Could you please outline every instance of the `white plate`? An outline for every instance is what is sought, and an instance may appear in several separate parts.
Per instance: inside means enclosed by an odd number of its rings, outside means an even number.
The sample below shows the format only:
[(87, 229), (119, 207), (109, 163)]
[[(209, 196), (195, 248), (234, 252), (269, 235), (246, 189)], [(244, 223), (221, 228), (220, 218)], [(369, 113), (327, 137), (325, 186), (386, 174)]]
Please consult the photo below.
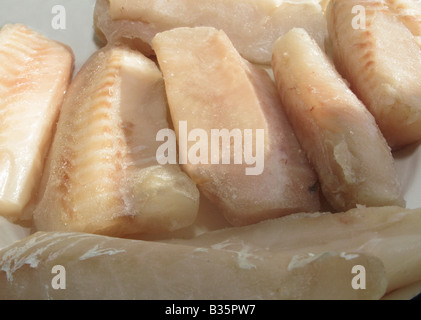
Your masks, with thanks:
[[(93, 11), (96, 0), (0, 0), (0, 27), (7, 23), (22, 23), (44, 34), (50, 38), (66, 44), (72, 48), (75, 55), (75, 74), (87, 59), (98, 47), (94, 37), (93, 20)], [(403, 188), (408, 208), (421, 208), (421, 199), (420, 195), (421, 185), (421, 146), (412, 146), (395, 154), (397, 167)], [(29, 230), (10, 224), (4, 219), (0, 217), (0, 249), (29, 234)], [(56, 29), (53, 22), (64, 8), (65, 22), (64, 29)], [(214, 229), (224, 225), (222, 221), (216, 221), (209, 228)], [(206, 217), (202, 217), (203, 225), (210, 221)], [(60, 11), (52, 12), (55, 7)]]

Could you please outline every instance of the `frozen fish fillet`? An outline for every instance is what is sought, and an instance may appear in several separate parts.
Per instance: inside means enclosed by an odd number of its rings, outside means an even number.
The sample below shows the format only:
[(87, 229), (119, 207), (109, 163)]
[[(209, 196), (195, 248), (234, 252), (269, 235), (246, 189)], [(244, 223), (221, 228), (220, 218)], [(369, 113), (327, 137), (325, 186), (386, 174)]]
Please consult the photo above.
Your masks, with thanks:
[[(76, 233), (47, 233), (39, 232), (5, 249), (0, 252), (0, 299), (86, 299), (200, 300), (223, 300), (238, 299), (261, 300), (284, 299), (314, 299), (318, 300), (339, 299), (378, 299), (382, 297), (387, 285), (383, 265), (379, 259), (361, 254), (348, 258), (341, 253), (327, 252), (318, 255), (295, 257), (287, 253), (269, 253), (264, 250), (239, 250), (207, 249), (185, 246)], [(352, 286), (353, 277), (357, 276), (350, 271), (356, 265), (364, 265), (368, 276), (365, 290), (355, 290)]]
[[(414, 36), (393, 11), (387, 7), (384, 1), (352, 0), (330, 0), (326, 13), (334, 60), (339, 72), (349, 81), (351, 88), (367, 107), (374, 116), (383, 134), (391, 147), (395, 150), (421, 140), (421, 51), (415, 40)], [(360, 13), (350, 14), (355, 6), (360, 6)]]
[(347, 86), (326, 55), (304, 29), (294, 28), (275, 43), (273, 58), (274, 75), (285, 110), (301, 145), (318, 175), (322, 191), (334, 209), (344, 211), (352, 208), (359, 204), (368, 206), (405, 205), (393, 157), (389, 147), (372, 116), (367, 109)]
[(138, 52), (122, 47), (106, 47), (93, 55), (79, 72), (70, 86), (64, 102), (52, 148), (49, 154), (38, 200), (35, 205), (34, 218), (36, 230), (56, 230), (79, 231), (119, 236), (135, 233), (168, 231), (182, 228), (194, 222), (198, 210), (199, 192), (193, 182), (181, 170), (177, 164), (163, 166), (157, 163), (156, 150), (159, 144), (156, 140), (157, 131), (168, 128), (164, 82), (156, 64)]
[[(317, 211), (319, 207), (319, 199), (316, 176), (309, 164), (299, 144), (285, 115), (279, 105), (280, 101), (275, 85), (266, 72), (249, 63), (239, 55), (224, 32), (208, 27), (178, 28), (158, 34), (154, 39), (153, 44), (164, 78), (173, 123), (180, 146), (184, 145), (191, 155), (197, 148), (197, 144), (202, 145), (199, 152), (201, 159), (189, 158), (182, 166), (203, 192), (210, 199), (222, 209), (227, 220), (233, 225), (243, 225), (300, 211)], [(188, 141), (182, 137), (182, 126), (184, 122), (188, 134), (199, 128), (206, 138), (193, 138)], [(217, 138), (218, 144), (212, 144), (214, 130), (230, 132), (229, 143), (223, 143), (224, 139)], [(255, 155), (255, 162), (247, 162), (246, 153)], [(223, 153), (228, 151), (229, 161), (224, 163)]]
[(396, 206), (389, 207), (361, 207), (340, 213), (304, 213), (292, 215), (269, 221), (265, 221), (251, 226), (233, 228), (215, 231), (190, 239), (167, 240), (168, 243), (186, 245), (202, 248), (222, 248), (230, 250), (248, 247), (252, 250), (266, 250), (271, 253), (286, 252), (292, 252), (297, 255), (330, 251), (337, 252), (350, 252), (366, 254), (380, 258), (384, 264), (388, 281), (387, 293), (396, 289), (401, 288), (421, 280), (421, 209), (407, 209)]
[(94, 17), (97, 33), (102, 40), (110, 42), (119, 41), (131, 41), (142, 49), (147, 49), (147, 44), (151, 45), (153, 37), (160, 32), (180, 27), (187, 27), (208, 26), (223, 30), (230, 38), (234, 45), (243, 57), (255, 63), (264, 64), (270, 64), (273, 44), (278, 37), (293, 27), (301, 27), (306, 29), (318, 42), (322, 47), (327, 36), (327, 30), (322, 8), (318, 0), (302, 1), (246, 0), (175, 0), (170, 1), (156, 0), (97, 0)]
[(49, 148), (58, 114), (73, 71), (74, 58), (71, 49), (64, 45), (49, 39), (22, 24), (11, 24), (3, 26), (0, 32), (0, 58), (2, 62), (0, 66), (0, 116), (1, 120), (0, 131), (0, 214), (10, 220), (15, 221), (23, 218), (23, 210), (33, 196), (39, 184), (44, 164), (44, 158)]

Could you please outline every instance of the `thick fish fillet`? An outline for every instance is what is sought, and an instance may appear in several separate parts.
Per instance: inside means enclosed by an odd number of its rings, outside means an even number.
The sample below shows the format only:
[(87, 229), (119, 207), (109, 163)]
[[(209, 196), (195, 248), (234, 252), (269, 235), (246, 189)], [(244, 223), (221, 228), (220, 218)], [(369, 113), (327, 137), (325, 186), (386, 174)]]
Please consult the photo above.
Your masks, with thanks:
[(327, 36), (326, 22), (319, 1), (287, 1), (265, 0), (173, 0), (169, 1), (157, 0), (97, 0), (95, 12), (95, 24), (97, 32), (100, 38), (109, 42), (134, 39), (139, 48), (146, 49), (145, 44), (151, 45), (152, 39), (157, 33), (179, 27), (187, 27), (208, 26), (223, 30), (230, 38), (237, 50), (247, 59), (255, 63), (270, 64), (273, 44), (276, 39), (293, 27), (301, 27), (306, 29), (318, 42), (322, 47)]
[(210, 232), (191, 239), (177, 239), (166, 241), (172, 244), (188, 245), (201, 248), (222, 248), (230, 250), (247, 247), (252, 251), (264, 250), (270, 253), (290, 252), (296, 255), (325, 252), (352, 252), (370, 255), (380, 258), (384, 264), (388, 281), (387, 293), (396, 289), (401, 288), (421, 280), (421, 209), (407, 209), (396, 206), (386, 207), (361, 207), (338, 213), (332, 213), (296, 214), (269, 221), (265, 221), (251, 226), (232, 228)]
[(318, 174), (321, 188), (326, 198), (337, 211), (349, 210), (359, 204), (370, 206), (405, 205), (392, 154), (388, 145), (371, 114), (348, 87), (324, 53), (305, 30), (296, 28), (290, 31), (275, 43), (273, 58), (274, 75), (282, 101), (285, 110), (303, 149)]
[[(400, 21), (399, 16), (389, 10), (384, 1), (350, 0), (331, 0), (326, 12), (328, 23), (329, 35), (331, 39), (334, 59), (336, 65), (341, 74), (349, 81), (351, 88), (367, 107), (374, 116), (382, 132), (392, 149), (396, 149), (421, 140), (421, 51), (415, 40), (414, 36), (404, 24)], [(364, 14), (359, 20), (357, 14), (351, 14), (353, 7), (358, 5), (362, 6)], [(365, 22), (362, 26), (357, 20)]]
[[(0, 252), (0, 299), (85, 299), (203, 300), (247, 299), (252, 300), (297, 299), (336, 299), (378, 299), (382, 297), (387, 285), (383, 264), (378, 258), (362, 254), (356, 255), (348, 255), (332, 252), (326, 252), (313, 256), (294, 257), (288, 252), (269, 253), (264, 250), (250, 250), (246, 246), (231, 250), (204, 248), (116, 238), (78, 233), (47, 233), (39, 232), (5, 249)], [(366, 290), (354, 290), (351, 284), (354, 276), (351, 272), (354, 265), (364, 265), (367, 275)], [(52, 274), (53, 266), (62, 266), (59, 274)], [(53, 285), (62, 285), (64, 289), (54, 289)]]
[[(308, 211), (318, 211), (319, 201), (316, 176), (303, 153), (288, 121), (280, 106), (280, 99), (273, 82), (265, 71), (254, 66), (240, 56), (224, 32), (210, 27), (198, 27), (196, 28), (178, 28), (158, 34), (152, 42), (164, 77), (172, 120), (180, 146), (185, 145), (190, 154), (197, 144), (208, 143), (200, 152), (202, 158), (196, 162), (189, 157), (185, 163), (180, 163), (204, 194), (222, 209), (227, 220), (234, 225), (242, 225), (295, 212)], [(228, 145), (219, 143), (216, 155), (212, 147), (212, 137), (215, 130), (237, 131), (238, 135), (233, 134)], [(184, 121), (189, 135), (194, 130), (199, 129), (204, 131), (205, 138), (184, 139), (181, 129)], [(256, 157), (256, 163), (247, 162), (245, 154), (251, 150)], [(239, 161), (237, 157), (238, 136), (243, 143)], [(222, 154), (228, 149), (230, 155), (228, 163), (223, 163)], [(258, 131), (263, 132), (264, 141), (258, 140)], [(252, 139), (246, 139), (246, 130), (250, 131)], [(256, 171), (249, 175), (248, 170)]]
[(106, 47), (93, 55), (79, 72), (70, 86), (64, 102), (55, 137), (49, 156), (34, 217), (36, 230), (57, 230), (80, 231), (120, 236), (137, 233), (175, 230), (193, 223), (198, 210), (199, 192), (193, 182), (181, 170), (177, 164), (162, 166), (156, 161), (156, 150), (159, 144), (156, 140), (157, 131), (168, 127), (166, 112), (165, 90), (162, 75), (155, 64), (138, 52), (123, 48), (110, 48)]
[(24, 208), (33, 196), (40, 180), (44, 164), (44, 158), (49, 147), (53, 134), (55, 122), (58, 116), (64, 95), (72, 75), (74, 58), (71, 50), (66, 46), (51, 40), (21, 24), (4, 25), (0, 32), (0, 96), (0, 214), (11, 220), (16, 220), (22, 218)]

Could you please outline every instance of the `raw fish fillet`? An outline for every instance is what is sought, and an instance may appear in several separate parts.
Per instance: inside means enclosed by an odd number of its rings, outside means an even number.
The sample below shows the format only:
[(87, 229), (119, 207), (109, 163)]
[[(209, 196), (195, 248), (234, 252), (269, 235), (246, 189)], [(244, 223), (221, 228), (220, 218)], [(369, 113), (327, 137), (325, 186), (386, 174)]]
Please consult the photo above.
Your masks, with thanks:
[[(117, 238), (81, 233), (47, 232), (38, 232), (7, 248), (0, 250), (0, 299), (21, 299), (88, 300), (92, 299), (153, 300), (169, 300), (169, 307), (176, 300), (226, 300), (235, 299), (257, 300), (342, 299), (347, 300), (380, 299), (384, 293), (387, 285), (383, 264), (378, 258), (362, 254), (354, 255), (335, 252), (325, 252), (315, 255), (304, 255), (298, 258), (289, 252), (279, 252), (275, 253), (244, 247), (228, 250), (212, 248), (205, 248)], [(354, 290), (350, 282), (354, 276), (351, 272), (354, 265), (363, 265), (367, 273), (365, 290)]]
[(294, 28), (275, 43), (273, 58), (274, 74), (285, 110), (303, 149), (318, 174), (321, 188), (326, 198), (337, 211), (344, 211), (359, 205), (374, 206), (405, 205), (391, 150), (371, 114), (347, 86), (326, 55), (304, 29)]
[(288, 31), (293, 27), (304, 27), (323, 47), (327, 34), (326, 23), (323, 12), (318, 0), (287, 1), (267, 0), (173, 0), (169, 1), (157, 0), (97, 0), (94, 17), (98, 37), (105, 42), (131, 42), (146, 53), (150, 53), (150, 47), (153, 38), (157, 33), (179, 27), (185, 27), (208, 26), (223, 30), (230, 38), (234, 45), (243, 57), (255, 63), (264, 64), (270, 64), (273, 44), (278, 37)]
[[(254, 66), (240, 56), (224, 32), (210, 27), (198, 27), (196, 28), (178, 28), (158, 34), (154, 39), (153, 44), (165, 81), (166, 90), (173, 123), (180, 146), (185, 145), (189, 153), (189, 157), (182, 167), (198, 185), (205, 195), (221, 208), (227, 220), (234, 225), (243, 225), (300, 211), (319, 211), (319, 197), (316, 176), (300, 146), (288, 121), (280, 106), (280, 99), (273, 81), (265, 71)], [(231, 135), (228, 147), (221, 142), (216, 154), (212, 147), (212, 135), (215, 130), (239, 133)], [(189, 135), (196, 129), (203, 130), (206, 137), (196, 141), (184, 139), (180, 130), (184, 121)], [(199, 152), (202, 159), (196, 162), (192, 160), (190, 156), (196, 145), (204, 143), (208, 144)], [(256, 155), (256, 163), (246, 162), (247, 149)], [(230, 152), (228, 162), (224, 163), (222, 158), (224, 150)], [(258, 131), (263, 132), (264, 141), (258, 141)], [(244, 142), (238, 154), (237, 141)], [(246, 130), (250, 131), (251, 139), (246, 140)], [(247, 172), (253, 169), (254, 173)]]
[(261, 222), (252, 226), (229, 228), (214, 231), (189, 239), (177, 239), (165, 241), (172, 244), (187, 245), (204, 249), (209, 248), (222, 248), (226, 250), (235, 250), (246, 247), (254, 251), (262, 250), (275, 254), (282, 252), (289, 252), (299, 256), (310, 252), (314, 254), (327, 251), (340, 252), (349, 252), (365, 254), (380, 258), (384, 264), (388, 281), (387, 292), (391, 292), (421, 280), (421, 208), (413, 209), (408, 209), (396, 206), (376, 207), (365, 207), (361, 206), (345, 212), (333, 213), (300, 213), (273, 220)]
[(199, 192), (194, 184), (177, 164), (163, 166), (157, 163), (156, 150), (159, 144), (156, 140), (157, 131), (168, 128), (164, 83), (160, 72), (154, 62), (135, 51), (122, 47), (110, 48), (106, 47), (93, 55), (79, 72), (70, 86), (64, 102), (57, 128), (57, 132), (49, 155), (34, 215), (36, 230), (57, 230), (80, 231), (118, 236), (131, 234), (177, 230), (194, 222), (198, 210)]
[[(378, 125), (389, 144), (395, 150), (421, 140), (421, 51), (414, 36), (395, 13), (388, 8), (384, 1), (352, 0), (331, 0), (326, 11), (329, 34), (331, 39), (333, 56), (337, 68), (343, 77), (347, 79), (353, 91), (367, 107), (374, 116)], [(350, 14), (356, 5), (364, 9), (364, 15)]]
[(72, 75), (74, 59), (71, 49), (64, 45), (49, 39), (25, 26), (20, 24), (4, 25), (0, 32), (0, 94), (0, 214), (13, 221), (23, 218), (24, 209), (36, 191), (41, 178), (44, 162), (44, 158), (48, 150), (53, 135), (55, 123), (59, 113), (63, 99)]

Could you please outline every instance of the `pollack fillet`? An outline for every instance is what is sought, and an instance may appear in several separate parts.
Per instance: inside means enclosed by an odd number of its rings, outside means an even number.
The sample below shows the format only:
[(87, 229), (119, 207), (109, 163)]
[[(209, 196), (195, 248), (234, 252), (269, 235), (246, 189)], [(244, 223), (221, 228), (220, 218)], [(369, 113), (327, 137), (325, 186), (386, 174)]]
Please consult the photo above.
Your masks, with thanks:
[(283, 106), (303, 149), (318, 174), (322, 192), (335, 210), (342, 211), (350, 209), (359, 204), (370, 206), (405, 205), (392, 154), (372, 115), (347, 86), (326, 55), (304, 29), (294, 28), (275, 42), (273, 57), (273, 69)]
[(106, 47), (93, 55), (78, 73), (71, 85), (65, 99), (57, 127), (57, 131), (47, 160), (46, 169), (34, 212), (34, 222), (37, 230), (56, 230), (79, 231), (119, 236), (137, 233), (176, 230), (194, 222), (198, 210), (199, 192), (194, 183), (181, 170), (177, 164), (162, 166), (156, 161), (156, 150), (159, 145), (155, 138), (158, 130), (168, 127), (166, 112), (165, 90), (162, 76), (155, 63), (135, 51), (122, 47)]
[(179, 27), (185, 27), (208, 26), (223, 30), (230, 38), (237, 50), (247, 59), (255, 63), (270, 64), (273, 44), (278, 37), (293, 27), (304, 27), (323, 47), (327, 34), (326, 23), (323, 12), (318, 0), (300, 1), (248, 0), (176, 0), (169, 1), (157, 0), (97, 0), (94, 17), (96, 30), (100, 39), (110, 42), (121, 41), (128, 42), (149, 53), (153, 38), (157, 33)]
[[(105, 299), (184, 300), (189, 299), (210, 300), (247, 299), (251, 300), (294, 299), (333, 299), (356, 300), (381, 298), (387, 286), (383, 264), (378, 258), (362, 254), (355, 255), (331, 252), (297, 257), (283, 252), (274, 253), (263, 250), (250, 250), (246, 247), (237, 250), (207, 249), (188, 246), (108, 237), (83, 233), (39, 232), (0, 251), (0, 299)], [(352, 270), (355, 265), (363, 265), (367, 274), (365, 290), (355, 290), (352, 286), (353, 277)], [(58, 274), (52, 274), (53, 266), (61, 266), (65, 271), (65, 290), (54, 289), (52, 277), (63, 276), (63, 269)]]
[[(174, 128), (180, 141), (180, 124), (186, 122), (189, 132), (198, 128), (205, 131), (206, 137), (211, 137), (214, 130), (225, 130), (230, 132), (230, 142), (227, 146), (220, 142), (217, 156), (210, 143), (198, 153), (206, 159), (195, 162), (188, 160), (182, 166), (206, 196), (221, 208), (226, 219), (233, 225), (242, 225), (295, 212), (308, 211), (317, 211), (319, 207), (319, 196), (316, 183), (317, 179), (304, 154), (283, 111), (279, 106), (280, 100), (274, 84), (267, 73), (251, 64), (240, 56), (224, 32), (210, 27), (199, 27), (195, 28), (178, 28), (158, 34), (152, 42), (164, 77), (167, 95)], [(246, 149), (251, 149), (253, 154), (260, 159), (261, 171), (253, 175), (247, 174), (248, 166), (245, 160)], [(187, 150), (191, 150), (196, 144), (195, 139), (185, 142)], [(234, 131), (240, 132), (240, 154), (236, 148), (238, 140)], [(223, 153), (229, 151), (229, 163), (222, 162)], [(257, 139), (259, 129), (264, 133), (264, 142)], [(246, 139), (245, 130), (251, 130), (252, 140)], [(241, 159), (236, 161), (238, 153)]]
[(370, 255), (380, 258), (384, 264), (388, 281), (387, 292), (410, 285), (421, 280), (421, 209), (408, 209), (397, 206), (388, 206), (384, 207), (361, 207), (338, 213), (300, 213), (268, 221), (264, 221), (251, 226), (229, 228), (206, 233), (195, 238), (167, 240), (165, 242), (170, 244), (189, 245), (196, 248), (222, 248), (226, 250), (240, 250), (246, 247), (252, 252), (261, 250), (271, 253), (290, 252), (298, 256), (310, 253), (317, 254), (321, 252), (350, 252)]
[[(414, 36), (394, 12), (389, 9), (384, 1), (350, 0), (331, 0), (326, 11), (329, 35), (331, 39), (333, 56), (336, 65), (340, 73), (349, 81), (351, 88), (373, 114), (379, 127), (392, 149), (397, 149), (421, 140), (421, 51), (415, 40)], [(356, 19), (356, 14), (350, 14), (356, 5), (364, 7), (364, 14), (360, 19)]]
[(421, 47), (421, 2), (418, 0), (386, 0), (386, 4), (397, 14), (399, 18), (411, 32), (414, 36), (419, 46)]
[(21, 24), (10, 24), (2, 27), (0, 34), (0, 87), (0, 214), (13, 221), (29, 217), (23, 217), (25, 207), (33, 196), (39, 183), (44, 164), (44, 158), (50, 145), (55, 123), (66, 91), (72, 75), (74, 59), (71, 49), (61, 43), (51, 40)]

